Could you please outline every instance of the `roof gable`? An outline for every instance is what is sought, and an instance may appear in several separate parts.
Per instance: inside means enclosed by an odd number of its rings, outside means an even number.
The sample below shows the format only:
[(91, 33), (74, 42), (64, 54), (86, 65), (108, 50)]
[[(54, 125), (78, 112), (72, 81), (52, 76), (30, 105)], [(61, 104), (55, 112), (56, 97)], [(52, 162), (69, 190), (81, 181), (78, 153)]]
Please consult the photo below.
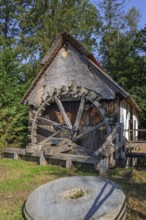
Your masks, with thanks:
[(63, 86), (70, 86), (73, 84), (77, 86), (81, 86), (95, 91), (97, 93), (104, 99), (113, 99), (115, 98), (116, 90), (103, 79), (102, 80), (101, 74), (98, 70), (93, 67), (87, 59), (83, 56), (68, 42), (65, 43), (65, 44), (60, 50), (56, 56), (53, 61), (45, 71), (45, 73), (37, 83), (30, 94), (29, 95), (27, 99), (27, 103), (30, 105), (39, 105), (42, 99), (45, 100), (49, 92), (52, 95), (54, 88), (59, 89)]
[(61, 87), (63, 85), (71, 85), (74, 80), (77, 85), (85, 87), (91, 89), (95, 91), (99, 94), (105, 99), (114, 99), (116, 94), (119, 93), (125, 98), (129, 98), (129, 94), (123, 89), (113, 80), (111, 78), (103, 69), (93, 56), (86, 48), (70, 35), (66, 33), (62, 33), (52, 46), (49, 51), (47, 55), (42, 59), (41, 63), (43, 66), (41, 70), (24, 96), (22, 100), (23, 103), (31, 105), (39, 105), (43, 97), (44, 100), (48, 92), (51, 92), (52, 89)]

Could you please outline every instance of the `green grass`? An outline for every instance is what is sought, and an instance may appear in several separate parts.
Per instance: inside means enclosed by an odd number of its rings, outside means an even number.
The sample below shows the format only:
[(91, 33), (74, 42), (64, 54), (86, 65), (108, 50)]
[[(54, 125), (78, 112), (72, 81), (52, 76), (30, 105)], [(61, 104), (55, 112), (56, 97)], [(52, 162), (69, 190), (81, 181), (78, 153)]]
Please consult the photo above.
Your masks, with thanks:
[(128, 211), (127, 216), (127, 220), (146, 220), (146, 170), (139, 169), (128, 169), (122, 168), (124, 169), (118, 168), (110, 170), (109, 170), (106, 176), (104, 176), (119, 184), (124, 191), (126, 195), (127, 199), (127, 205)]
[[(79, 171), (79, 169), (70, 170), (56, 166), (49, 165), (47, 166), (40, 166), (34, 163), (29, 162), (19, 161), (8, 159), (1, 159), (0, 162), (0, 220), (19, 220), (24, 219), (23, 212), (23, 208), (25, 201), (30, 193), (36, 188), (41, 185), (55, 179), (67, 176), (82, 175), (98, 175), (95, 173), (90, 173)], [(119, 184), (123, 189), (127, 197), (128, 209), (128, 213), (127, 220), (137, 220), (146, 219), (146, 171), (133, 169), (134, 170), (127, 169), (117, 168), (115, 169), (109, 170), (105, 177)]]
[(24, 203), (28, 196), (34, 189), (43, 184), (49, 181), (51, 181), (57, 178), (66, 177), (64, 176), (85, 175), (98, 175), (94, 173), (87, 173), (79, 171), (75, 169), (74, 170), (70, 170), (56, 166), (48, 165), (50, 166), (40, 166), (34, 163), (14, 160), (8, 159), (3, 159), (1, 160), (0, 161), (0, 219), (3, 220), (17, 220), (24, 219), (23, 214), (23, 207)]

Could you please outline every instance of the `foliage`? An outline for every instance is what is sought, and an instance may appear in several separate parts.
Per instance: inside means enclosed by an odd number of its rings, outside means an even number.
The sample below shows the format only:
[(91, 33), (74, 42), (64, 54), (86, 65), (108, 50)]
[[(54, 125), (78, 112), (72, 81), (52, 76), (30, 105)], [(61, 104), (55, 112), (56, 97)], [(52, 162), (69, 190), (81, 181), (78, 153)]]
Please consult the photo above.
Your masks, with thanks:
[[(70, 170), (63, 168), (50, 165), (46, 166), (39, 166), (34, 163), (7, 159), (2, 159), (4, 160), (0, 160), (0, 199), (0, 219), (3, 220), (7, 219), (16, 220), (24, 219), (23, 212), (22, 208), (27, 198), (33, 190), (41, 185), (58, 178), (69, 176), (80, 175), (90, 176), (91, 173), (84, 173), (77, 170)], [(126, 194), (127, 200), (127, 220), (140, 219), (145, 219), (146, 213), (146, 178), (146, 174), (145, 170), (127, 169), (116, 168), (108, 171), (107, 175), (105, 177), (115, 182), (120, 185)], [(97, 176), (97, 172), (92, 174), (93, 175)]]
[(21, 33), (21, 44), (24, 49), (23, 54), (24, 54), (32, 59), (37, 59), (33, 56), (41, 57), (46, 52), (53, 42), (58, 36), (61, 33), (65, 31), (73, 35), (89, 48), (91, 50), (96, 44), (96, 40), (95, 36), (98, 32), (98, 29), (100, 25), (99, 14), (98, 16), (98, 11), (89, 0), (61, 0), (63, 1), (57, 0), (34, 1), (25, 0), (23, 3), (23, 9), (24, 7), (23, 13), (19, 16), (21, 17), (20, 21)]
[(39, 166), (34, 163), (28, 162), (4, 159), (0, 161), (0, 199), (0, 219), (3, 220), (7, 219), (8, 220), (17, 220), (24, 219), (22, 206), (23, 207), (24, 203), (29, 195), (33, 190), (41, 185), (58, 178), (70, 176), (81, 175), (89, 176), (94, 175), (96, 176), (98, 174), (94, 173), (90, 174), (91, 173), (84, 173), (75, 169), (74, 170), (70, 170), (56, 166), (49, 165), (47, 166)]
[(138, 10), (134, 7), (125, 13), (123, 5), (126, 0), (104, 0), (96, 7), (88, 0), (32, 0), (16, 0), (12, 1), (6, 0), (1, 0), (0, 7), (0, 94), (0, 147), (11, 146), (19, 146), (25, 144), (26, 140), (27, 122), (27, 108), (19, 103), (25, 92), (40, 69), (39, 61), (49, 48), (58, 35), (65, 31), (71, 34), (79, 40), (91, 50), (96, 48), (100, 38), (100, 49), (99, 47), (101, 62), (104, 67), (114, 79), (132, 95), (139, 105), (142, 110), (141, 117), (143, 126), (146, 126), (146, 99), (145, 95), (146, 87), (146, 60), (145, 56), (146, 48), (146, 27), (142, 30), (138, 31), (137, 27), (140, 16)]
[(15, 146), (20, 146), (25, 141), (26, 137), (26, 126), (27, 120), (26, 113), (27, 115), (26, 107), (20, 105), (20, 100), (24, 91), (25, 91), (26, 87), (23, 82), (23, 69), (21, 65), (18, 61), (17, 55), (15, 50), (14, 50), (9, 47), (4, 46), (1, 52), (0, 57), (1, 55), (0, 68), (0, 79), (1, 77), (0, 86), (0, 94), (1, 92), (0, 101), (0, 105), (1, 109), (0, 114), (0, 148), (7, 146), (7, 147), (12, 145)]
[(0, 45), (1, 47), (4, 43), (8, 45), (15, 44), (18, 39), (19, 31), (19, 22), (17, 18), (18, 13), (20, 8), (20, 0), (16, 1), (5, 0), (1, 0), (0, 3)]
[(115, 0), (102, 1), (103, 15), (102, 13), (103, 21), (103, 26), (102, 39), (100, 43), (100, 47), (101, 59), (103, 65), (113, 79), (133, 96), (134, 99), (142, 110), (141, 115), (141, 125), (146, 127), (146, 98), (145, 94), (146, 86), (146, 76), (144, 72), (144, 53), (146, 52), (145, 47), (145, 31), (143, 30), (139, 33), (137, 29), (139, 18), (140, 20), (140, 15), (136, 8), (132, 8), (126, 13), (122, 12), (123, 9), (122, 4), (118, 4), (119, 1)]
[(141, 125), (144, 127), (146, 127), (146, 27), (138, 32), (137, 31), (136, 37), (134, 41), (134, 48), (138, 55), (139, 60), (135, 60), (137, 61), (137, 65), (135, 68), (139, 69), (139, 73), (136, 74), (131, 77), (135, 78), (135, 81), (131, 87), (130, 91), (142, 110), (141, 115)]
[(0, 114), (0, 148), (11, 146), (19, 146), (26, 144), (27, 136), (26, 138), (27, 130), (27, 108), (21, 105), (20, 101), (28, 87), (31, 83), (40, 68), (38, 61), (47, 50), (55, 39), (61, 32), (66, 31), (74, 35), (81, 41), (87, 45), (90, 50), (96, 43), (95, 35), (98, 31), (98, 27), (100, 26), (98, 11), (95, 6), (87, 0), (78, 0), (74, 1), (66, 0), (47, 0), (43, 1), (37, 0), (32, 1), (26, 0), (21, 1), (19, 0), (15, 1), (2, 0), (0, 6), (0, 49), (1, 53), (0, 74), (1, 79), (0, 84), (0, 90), (1, 94), (0, 101), (0, 105), (1, 109)]

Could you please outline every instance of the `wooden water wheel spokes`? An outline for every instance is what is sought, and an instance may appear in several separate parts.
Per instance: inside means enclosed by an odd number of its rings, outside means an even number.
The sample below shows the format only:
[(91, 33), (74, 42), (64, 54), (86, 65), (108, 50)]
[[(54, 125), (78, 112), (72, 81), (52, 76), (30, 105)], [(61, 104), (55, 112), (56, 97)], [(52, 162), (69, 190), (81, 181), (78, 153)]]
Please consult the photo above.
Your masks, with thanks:
[(69, 118), (68, 117), (63, 105), (61, 101), (58, 97), (56, 97), (54, 98), (61, 113), (64, 119), (64, 121), (67, 126), (67, 128), (72, 129), (72, 125)]
[(38, 121), (39, 119), (46, 122), (51, 125), (55, 127), (67, 129), (70, 129), (68, 127), (64, 125), (51, 120), (43, 117), (38, 116)]
[(79, 107), (76, 118), (74, 125), (74, 130), (76, 130), (76, 132), (79, 128), (80, 123), (83, 111), (85, 102), (85, 98), (81, 98), (81, 99)]
[[(82, 87), (76, 86), (72, 86), (68, 87), (64, 86), (60, 89), (54, 89), (54, 91), (51, 95), (49, 94), (48, 98), (44, 101), (42, 103), (36, 112), (34, 116), (31, 133), (31, 139), (32, 143), (38, 143), (37, 138), (37, 132), (38, 124), (39, 120), (44, 121), (44, 123), (48, 124), (48, 126), (53, 126), (53, 132), (41, 142), (45, 142), (53, 137), (54, 138), (66, 138), (71, 140), (74, 142), (76, 142), (83, 139), (93, 132), (100, 128), (100, 127), (105, 126), (108, 134), (110, 133), (111, 129), (108, 122), (108, 118), (107, 118), (104, 110), (101, 105), (100, 106), (99, 100), (101, 97), (93, 91), (87, 89)], [(95, 115), (97, 111), (101, 114), (102, 118), (102, 121), (100, 121), (96, 124), (92, 125), (88, 131), (81, 131), (82, 123), (82, 117), (85, 110), (88, 111), (87, 105), (87, 101), (89, 104), (89, 110), (92, 107), (93, 110), (90, 113), (90, 115)], [(69, 114), (71, 112), (67, 112), (64, 106), (64, 102), (62, 100), (66, 97), (72, 101), (74, 100), (78, 100), (79, 105), (77, 111), (75, 115), (74, 120), (71, 120), (71, 118)], [(43, 113), (48, 105), (50, 107), (54, 102), (60, 112), (58, 112), (60, 119), (57, 121), (53, 119), (53, 121), (48, 114), (48, 118), (44, 117)]]
[(95, 130), (100, 128), (101, 127), (105, 125), (104, 121), (102, 121), (102, 122), (95, 126), (94, 125), (92, 129), (91, 127), (91, 129), (80, 134), (73, 139), (74, 142), (76, 142), (86, 137), (91, 133), (95, 131)]
[[(49, 141), (51, 137), (57, 137), (58, 140), (59, 136), (61, 138), (67, 138), (72, 139), (72, 138), (74, 131), (74, 130), (67, 125), (56, 122), (46, 118), (42, 117), (39, 116), (38, 119), (39, 120), (43, 121), (54, 127), (54, 131), (55, 130), (53, 134), (52, 134), (47, 138), (45, 139)], [(43, 143), (43, 142), (44, 141), (40, 142)], [(71, 123), (70, 124), (71, 126)]]

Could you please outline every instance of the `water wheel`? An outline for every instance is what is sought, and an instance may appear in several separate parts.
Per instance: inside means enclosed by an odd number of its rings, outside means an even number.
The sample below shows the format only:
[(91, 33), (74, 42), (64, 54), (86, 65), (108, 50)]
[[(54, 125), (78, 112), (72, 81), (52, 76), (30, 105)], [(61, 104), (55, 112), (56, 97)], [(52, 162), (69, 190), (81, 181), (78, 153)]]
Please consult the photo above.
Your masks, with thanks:
[(96, 146), (91, 146), (92, 145), (97, 145), (96, 141), (93, 139), (97, 138), (97, 131), (102, 128), (106, 129), (106, 134), (109, 134), (111, 130), (109, 123), (104, 110), (102, 106), (98, 101), (102, 98), (98, 94), (91, 90), (81, 87), (72, 85), (71, 87), (64, 86), (60, 89), (54, 89), (51, 95), (49, 92), (47, 99), (42, 101), (41, 105), (34, 112), (33, 121), (32, 125), (31, 134), (31, 140), (32, 144), (41, 143), (46, 143), (52, 139), (61, 139), (65, 138), (70, 140), (75, 143), (79, 144), (84, 147), (87, 144), (88, 140), (94, 142), (94, 144), (88, 143), (93, 150), (94, 147), (96, 151)]

